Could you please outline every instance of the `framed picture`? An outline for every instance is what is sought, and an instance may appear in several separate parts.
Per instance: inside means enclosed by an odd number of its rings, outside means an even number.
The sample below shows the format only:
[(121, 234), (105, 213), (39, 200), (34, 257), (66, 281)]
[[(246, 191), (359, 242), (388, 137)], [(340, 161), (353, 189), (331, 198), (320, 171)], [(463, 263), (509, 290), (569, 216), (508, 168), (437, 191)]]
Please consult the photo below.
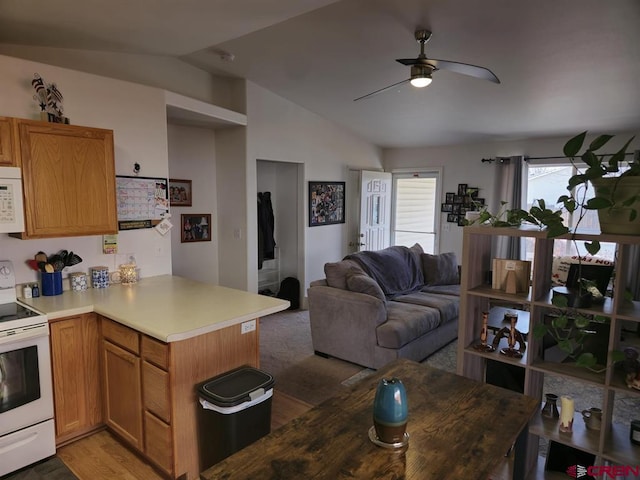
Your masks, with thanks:
[(211, 241), (211, 214), (199, 214), (194, 213), (190, 214), (181, 214), (181, 243), (194, 242)]
[(458, 195), (463, 196), (467, 194), (467, 184), (458, 184)]
[(171, 206), (192, 206), (192, 180), (173, 179), (169, 179), (169, 198)]
[(446, 198), (445, 202), (449, 204), (454, 203), (454, 201), (455, 193), (451, 192), (447, 193), (446, 194)]
[(467, 187), (467, 193), (472, 199), (476, 199), (478, 196), (479, 192), (479, 188), (477, 187)]
[(441, 212), (453, 212), (453, 204), (448, 203), (445, 203), (441, 204)]
[(334, 224), (345, 223), (345, 182), (309, 181), (309, 227)]
[(447, 216), (447, 222), (452, 223), (457, 223), (458, 221), (458, 215), (453, 213), (449, 213)]

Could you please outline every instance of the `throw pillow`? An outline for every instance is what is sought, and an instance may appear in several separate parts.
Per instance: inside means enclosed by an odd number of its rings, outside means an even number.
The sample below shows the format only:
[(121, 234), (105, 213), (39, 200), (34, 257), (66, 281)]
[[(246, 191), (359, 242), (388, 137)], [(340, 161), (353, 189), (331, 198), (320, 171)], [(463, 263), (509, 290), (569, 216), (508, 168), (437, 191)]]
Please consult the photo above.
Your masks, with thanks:
[(415, 259), (417, 264), (420, 266), (421, 255), (425, 252), (419, 243), (415, 243), (412, 247), (409, 247), (410, 252), (411, 252)]
[(385, 302), (386, 298), (384, 293), (376, 281), (367, 275), (365, 274), (359, 274), (349, 273), (346, 278), (348, 289), (354, 292), (366, 294), (373, 296)]
[(344, 260), (339, 262), (327, 263), (324, 266), (324, 271), (328, 286), (345, 290), (347, 289), (346, 277), (349, 272), (364, 274), (364, 272), (360, 266), (354, 261), (350, 260)]
[(423, 272), (425, 280), (425, 285), (450, 285), (459, 284), (458, 262), (454, 252), (439, 254), (440, 255), (422, 254), (421, 256)]

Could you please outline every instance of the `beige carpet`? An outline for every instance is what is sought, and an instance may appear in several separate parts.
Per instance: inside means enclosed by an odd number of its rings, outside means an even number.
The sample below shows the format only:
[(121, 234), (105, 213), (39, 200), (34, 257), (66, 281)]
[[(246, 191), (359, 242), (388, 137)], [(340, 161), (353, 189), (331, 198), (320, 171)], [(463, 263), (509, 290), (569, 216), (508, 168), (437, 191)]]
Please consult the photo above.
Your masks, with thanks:
[(308, 311), (298, 310), (283, 312), (261, 318), (260, 335), (261, 369), (273, 375), (276, 381), (275, 389), (312, 405), (316, 405), (333, 396), (352, 382), (352, 377), (358, 378), (371, 372), (357, 365), (331, 358), (324, 358), (314, 354), (311, 339), (308, 316)]

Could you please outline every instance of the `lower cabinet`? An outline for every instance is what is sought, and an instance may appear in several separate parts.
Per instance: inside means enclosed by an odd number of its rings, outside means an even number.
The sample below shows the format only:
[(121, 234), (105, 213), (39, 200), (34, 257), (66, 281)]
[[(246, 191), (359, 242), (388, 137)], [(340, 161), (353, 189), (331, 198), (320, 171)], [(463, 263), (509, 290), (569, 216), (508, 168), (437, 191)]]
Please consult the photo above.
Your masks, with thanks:
[[(100, 378), (99, 346), (100, 342), (99, 328), (96, 314), (90, 313), (76, 316), (63, 318), (50, 321), (50, 334), (55, 414), (56, 444), (61, 445), (101, 427), (103, 423), (102, 404), (102, 389)], [(77, 368), (81, 365), (82, 369)]]
[(143, 440), (140, 369), (140, 357), (112, 343), (105, 338), (103, 342), (103, 354), (105, 397), (105, 416), (106, 424), (135, 448), (142, 450)]
[(105, 317), (101, 317), (103, 341), (103, 369), (105, 408), (105, 423), (125, 441), (140, 452), (158, 468), (171, 475), (173, 474), (173, 445), (171, 421), (171, 402), (168, 366), (168, 345), (148, 337)]

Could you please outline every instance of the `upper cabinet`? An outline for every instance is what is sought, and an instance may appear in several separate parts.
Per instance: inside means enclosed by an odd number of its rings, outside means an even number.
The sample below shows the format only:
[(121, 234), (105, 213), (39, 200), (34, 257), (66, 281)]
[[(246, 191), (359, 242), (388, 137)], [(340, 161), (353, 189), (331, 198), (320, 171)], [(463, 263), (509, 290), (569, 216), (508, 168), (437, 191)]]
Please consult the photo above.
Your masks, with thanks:
[(0, 166), (17, 166), (17, 159), (14, 153), (12, 129), (11, 123), (11, 119), (4, 117), (0, 117)]
[(117, 215), (115, 177), (113, 131), (109, 130), (20, 119), (10, 119), (11, 131), (18, 138), (13, 164), (22, 167), (25, 214), (25, 231), (18, 236), (24, 239), (108, 234), (117, 233)]

